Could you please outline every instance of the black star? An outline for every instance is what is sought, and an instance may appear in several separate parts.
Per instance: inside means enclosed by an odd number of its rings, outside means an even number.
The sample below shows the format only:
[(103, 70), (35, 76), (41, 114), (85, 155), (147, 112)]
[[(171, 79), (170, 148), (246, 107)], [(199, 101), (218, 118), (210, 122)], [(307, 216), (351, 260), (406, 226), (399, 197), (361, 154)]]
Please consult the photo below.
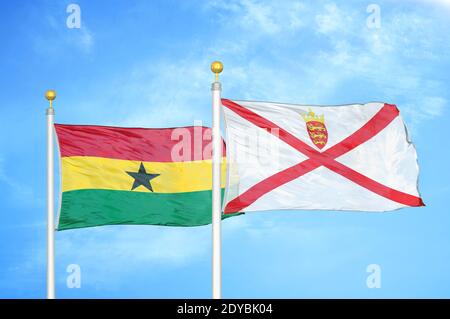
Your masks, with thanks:
[(150, 181), (160, 175), (161, 174), (148, 174), (146, 171), (144, 166), (142, 162), (141, 161), (140, 167), (138, 172), (125, 172), (129, 175), (134, 178), (134, 182), (131, 190), (133, 190), (141, 185), (145, 187), (149, 190), (153, 192), (153, 190)]

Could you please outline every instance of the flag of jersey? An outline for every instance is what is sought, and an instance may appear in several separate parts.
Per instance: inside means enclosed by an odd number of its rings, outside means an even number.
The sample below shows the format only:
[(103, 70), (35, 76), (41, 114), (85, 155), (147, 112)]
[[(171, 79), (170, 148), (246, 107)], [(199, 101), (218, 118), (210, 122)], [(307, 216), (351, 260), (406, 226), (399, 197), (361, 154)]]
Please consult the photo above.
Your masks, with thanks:
[(382, 103), (357, 104), (340, 106), (309, 106), (262, 102), (234, 101), (222, 99), (225, 118), (227, 141), (227, 159), (229, 167), (227, 177), (227, 189), (224, 200), (225, 213), (284, 209), (382, 211), (387, 211), (409, 206), (424, 206), (417, 187), (419, 169), (415, 148), (408, 138), (407, 130), (396, 106)]

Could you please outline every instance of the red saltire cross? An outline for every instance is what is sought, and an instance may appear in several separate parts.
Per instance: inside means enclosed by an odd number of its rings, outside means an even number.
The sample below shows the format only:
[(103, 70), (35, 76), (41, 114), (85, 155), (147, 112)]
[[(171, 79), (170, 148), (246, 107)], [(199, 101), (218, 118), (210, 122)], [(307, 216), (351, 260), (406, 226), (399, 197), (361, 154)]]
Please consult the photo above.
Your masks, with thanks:
[[(389, 125), (399, 114), (398, 108), (394, 105), (390, 104), (386, 104), (365, 124), (359, 129), (340, 142), (323, 152), (318, 151), (274, 123), (250, 110), (228, 99), (222, 99), (222, 105), (257, 126), (276, 136), (289, 145), (301, 153), (308, 157), (308, 159), (268, 177), (252, 186), (246, 191), (229, 202), (226, 206), (224, 212), (226, 214), (238, 212), (243, 210), (265, 194), (282, 185), (287, 183), (308, 173), (319, 167), (323, 166), (361, 186), (379, 195), (396, 202), (409, 206), (424, 206), (423, 200), (419, 197), (396, 190), (380, 183), (335, 160), (338, 157), (350, 151), (369, 140)], [(274, 134), (275, 130), (278, 134)]]

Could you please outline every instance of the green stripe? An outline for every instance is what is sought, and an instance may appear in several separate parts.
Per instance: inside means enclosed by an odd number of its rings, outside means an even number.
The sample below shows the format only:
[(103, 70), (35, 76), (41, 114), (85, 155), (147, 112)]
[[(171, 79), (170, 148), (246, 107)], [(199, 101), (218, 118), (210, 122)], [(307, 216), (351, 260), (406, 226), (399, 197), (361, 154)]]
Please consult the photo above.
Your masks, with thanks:
[[(178, 226), (195, 226), (211, 224), (212, 190), (194, 192), (178, 193), (153, 193), (111, 190), (85, 189), (83, 190), (69, 191), (62, 194), (61, 210), (57, 229), (61, 230), (106, 225), (155, 225)], [(224, 219), (238, 214), (224, 215)]]

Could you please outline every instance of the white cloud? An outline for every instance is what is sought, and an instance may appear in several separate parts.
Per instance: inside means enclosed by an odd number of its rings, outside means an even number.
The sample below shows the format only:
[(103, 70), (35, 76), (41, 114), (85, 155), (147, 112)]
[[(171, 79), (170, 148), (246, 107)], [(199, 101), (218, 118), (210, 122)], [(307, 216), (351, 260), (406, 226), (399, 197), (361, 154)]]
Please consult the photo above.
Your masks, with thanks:
[(243, 0), (225, 1), (217, 0), (207, 2), (206, 9), (211, 10), (219, 10), (222, 17), (226, 16), (224, 20), (232, 19), (232, 25), (238, 26), (255, 36), (267, 35), (271, 36), (286, 32), (292, 32), (297, 30), (304, 26), (304, 21), (301, 19), (305, 6), (301, 1), (269, 1)]
[(408, 101), (407, 107), (404, 112), (412, 119), (413, 123), (413, 132), (415, 131), (417, 126), (441, 116), (444, 112), (446, 107), (448, 107), (448, 103), (447, 100), (441, 97), (431, 96), (422, 96)]
[[(121, 74), (101, 88), (101, 96), (92, 96), (89, 101), (82, 101), (76, 106), (81, 115), (84, 110), (90, 113), (93, 108), (100, 109), (102, 105), (110, 105), (124, 111), (102, 113), (100, 118), (108, 124), (137, 126), (190, 125), (195, 120), (210, 120), (204, 111), (209, 103), (209, 88), (212, 76), (209, 70), (209, 63), (216, 58), (223, 58), (225, 65), (223, 76), (224, 94), (238, 98), (275, 100), (304, 103), (332, 103), (337, 93), (346, 89), (346, 85), (352, 81), (366, 81), (380, 94), (380, 98), (391, 97), (400, 99), (413, 93), (419, 100), (431, 96), (445, 99), (445, 93), (441, 83), (431, 84), (419, 63), (431, 61), (438, 64), (449, 53), (448, 36), (439, 29), (440, 25), (429, 16), (409, 10), (395, 11), (382, 10), (382, 28), (369, 30), (366, 26), (366, 7), (319, 1), (314, 3), (295, 1), (217, 0), (205, 2), (201, 7), (205, 15), (217, 21), (217, 37), (207, 45), (193, 43), (187, 47), (183, 44), (183, 51), (188, 52), (184, 58), (175, 62), (164, 59), (138, 62), (128, 74)], [(64, 23), (49, 15), (47, 23), (55, 33), (65, 39), (63, 43), (86, 53), (92, 52), (95, 45), (95, 37), (83, 21), (82, 29), (67, 29)], [(36, 42), (43, 51), (53, 47), (46, 39), (36, 37)], [(349, 91), (349, 102), (355, 102), (351, 96), (355, 92)]]
[[(416, 63), (417, 59), (436, 62), (446, 54), (442, 47), (443, 39), (433, 39), (428, 34), (440, 34), (438, 26), (429, 18), (410, 11), (390, 13), (384, 10), (382, 14), (383, 23), (381, 29), (368, 29), (365, 22), (367, 17), (365, 7), (357, 8), (329, 3), (322, 5), (308, 5), (298, 2), (236, 0), (208, 2), (204, 7), (205, 14), (222, 20), (221, 27), (217, 32), (217, 39), (201, 49), (194, 42), (191, 49), (183, 48), (191, 52), (180, 61), (174, 62), (165, 60), (140, 62), (128, 75), (122, 75), (112, 94), (117, 96), (116, 103), (123, 104), (120, 108), (132, 110), (125, 117), (121, 115), (114, 124), (138, 126), (189, 125), (195, 120), (205, 119), (204, 109), (209, 105), (209, 86), (212, 79), (208, 64), (214, 59), (224, 57), (225, 70), (222, 76), (225, 96), (237, 98), (276, 100), (290, 102), (332, 104), (334, 97), (353, 81), (368, 81), (367, 88), (380, 93), (380, 99), (388, 97), (392, 103), (406, 99), (413, 93), (417, 100), (433, 96), (445, 99), (441, 83), (432, 82), (424, 74), (419, 64), (412, 68), (406, 63)], [(356, 92), (350, 91), (348, 103), (365, 101), (355, 101), (351, 96)], [(314, 41), (319, 41), (320, 45), (310, 46)], [(398, 105), (402, 108), (412, 106)]]
[(210, 101), (204, 97), (206, 92), (210, 90), (209, 84), (213, 78), (212, 74), (209, 69), (209, 63), (211, 62), (204, 57), (196, 58), (190, 57), (175, 63), (166, 61), (162, 61), (158, 63), (152, 62), (141, 66), (132, 71), (122, 92), (129, 95), (138, 96), (141, 102), (133, 107), (133, 111), (131, 115), (124, 119), (124, 125), (153, 126), (159, 126), (163, 123), (168, 126), (181, 125), (192, 125), (195, 120), (200, 120), (204, 118), (204, 106)]
[(319, 24), (319, 31), (332, 35), (329, 40), (333, 50), (321, 50), (314, 61), (310, 64), (316, 72), (321, 83), (328, 83), (328, 88), (325, 84), (323, 93), (353, 79), (367, 81), (376, 91), (381, 92), (381, 97), (388, 96), (391, 100), (386, 102), (396, 103), (400, 101), (404, 102), (400, 107), (410, 118), (414, 125), (419, 125), (425, 121), (441, 115), (445, 110), (446, 100), (443, 82), (431, 80), (422, 65), (442, 62), (450, 48), (441, 37), (440, 27), (432, 18), (408, 11), (382, 14), (383, 23), (380, 29), (361, 28), (365, 16), (348, 8), (344, 11), (331, 4), (325, 7), (326, 15), (320, 14), (315, 18)]
[(444, 7), (449, 8), (450, 8), (450, 0), (418, 0), (423, 3), (435, 5)]
[(447, 102), (444, 98), (440, 97), (427, 97), (423, 102), (424, 106), (424, 110), (426, 114), (432, 118), (440, 117), (443, 113), (446, 106), (447, 108)]
[(32, 39), (33, 43), (33, 47), (36, 52), (45, 55), (57, 55), (69, 50), (77, 50), (82, 53), (87, 55), (91, 53), (95, 45), (95, 38), (94, 34), (84, 22), (82, 23), (81, 28), (77, 28), (69, 29), (64, 21), (56, 19), (53, 15), (47, 15), (45, 21), (45, 26), (49, 28), (45, 35), (38, 33), (34, 34)]
[(349, 29), (348, 27), (352, 22), (352, 18), (350, 15), (346, 14), (339, 9), (336, 4), (333, 3), (324, 5), (324, 12), (316, 15), (315, 19), (317, 26), (317, 31), (320, 33), (328, 34), (336, 32), (344, 32)]
[(69, 42), (72, 41), (84, 52), (89, 54), (92, 50), (94, 46), (94, 36), (92, 32), (86, 27), (82, 27), (81, 29), (75, 31), (79, 32), (73, 36), (73, 40), (69, 40)]
[(37, 205), (42, 206), (44, 203), (44, 199), (37, 197), (35, 193), (31, 187), (26, 184), (26, 182), (22, 182), (16, 178), (12, 178), (5, 170), (5, 162), (4, 157), (0, 156), (0, 182), (7, 186), (7, 191), (11, 199), (18, 205)]

